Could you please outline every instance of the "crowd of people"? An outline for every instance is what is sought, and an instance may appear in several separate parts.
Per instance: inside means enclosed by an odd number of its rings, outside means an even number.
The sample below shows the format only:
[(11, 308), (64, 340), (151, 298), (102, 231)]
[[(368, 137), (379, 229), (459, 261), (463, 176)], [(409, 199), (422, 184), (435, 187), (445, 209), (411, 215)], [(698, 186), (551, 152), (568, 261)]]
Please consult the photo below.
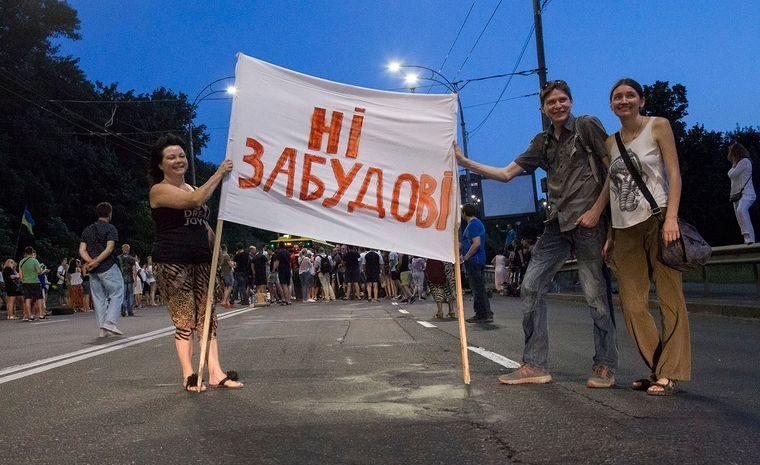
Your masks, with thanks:
[[(223, 283), (222, 306), (230, 309), (235, 302), (246, 306), (252, 302), (290, 305), (295, 301), (310, 303), (319, 301), (360, 300), (376, 303), (382, 299), (397, 300), (402, 303), (413, 303), (419, 299), (424, 300), (430, 295), (439, 304), (451, 303), (454, 290), (453, 275), (453, 265), (429, 259), (393, 252), (361, 248), (349, 245), (323, 246), (312, 249), (296, 245), (292, 247), (281, 246), (271, 249), (253, 246), (246, 248), (239, 245), (234, 254), (230, 254), (226, 245), (222, 245), (219, 263), (219, 280)], [(453, 317), (455, 312), (449, 311), (448, 316)]]
[[(2, 278), (3, 290), (8, 320), (18, 320), (28, 322), (46, 318), (52, 313), (48, 306), (61, 308), (65, 313), (93, 312), (91, 282), (91, 273), (79, 258), (64, 258), (55, 270), (46, 267), (44, 263), (37, 260), (37, 252), (31, 247), (26, 247), (24, 258), (17, 263), (12, 259), (8, 259), (3, 263)], [(153, 276), (151, 256), (147, 257), (147, 261), (141, 264), (139, 257), (129, 255), (129, 244), (124, 244), (125, 252), (118, 259), (124, 283), (132, 284), (129, 300), (123, 299), (121, 315), (134, 316), (134, 308), (153, 307), (158, 305), (158, 299), (156, 282)], [(35, 288), (24, 293), (24, 286), (34, 285), (39, 284), (39, 291)], [(17, 314), (23, 315), (20, 319)]]

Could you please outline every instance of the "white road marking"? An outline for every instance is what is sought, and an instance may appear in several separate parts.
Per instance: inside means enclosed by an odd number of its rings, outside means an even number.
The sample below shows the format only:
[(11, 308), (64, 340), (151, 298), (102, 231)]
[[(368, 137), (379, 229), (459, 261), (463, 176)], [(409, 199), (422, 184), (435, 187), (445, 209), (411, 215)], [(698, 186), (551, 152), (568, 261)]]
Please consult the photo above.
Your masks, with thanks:
[(392, 302), (391, 301), (392, 305), (398, 306), (400, 304), (397, 302)]
[(468, 349), (496, 363), (505, 367), (514, 369), (519, 368), (521, 364), (501, 355), (487, 350), (480, 347), (469, 346)]
[(419, 324), (425, 327), (430, 328), (436, 328), (436, 326), (426, 321), (417, 321)]
[(398, 311), (403, 314), (409, 314), (409, 312), (408, 311), (403, 309), (399, 309)]
[[(174, 333), (174, 326), (163, 328), (136, 336), (120, 339), (111, 343), (96, 346), (26, 364), (6, 368), (0, 371), (0, 384), (1, 384), (55, 368), (111, 352), (166, 336)], [(253, 310), (253, 306), (228, 312), (218, 316), (219, 320), (229, 318)]]

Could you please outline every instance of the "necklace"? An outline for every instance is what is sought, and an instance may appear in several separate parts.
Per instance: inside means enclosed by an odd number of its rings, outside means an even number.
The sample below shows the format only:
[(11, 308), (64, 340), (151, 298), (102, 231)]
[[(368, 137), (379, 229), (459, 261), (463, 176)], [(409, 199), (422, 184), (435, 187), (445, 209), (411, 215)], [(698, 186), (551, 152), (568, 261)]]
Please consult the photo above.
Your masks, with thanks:
[(630, 138), (627, 143), (629, 143), (638, 137), (642, 128), (644, 120), (644, 119), (643, 115), (640, 119), (640, 122), (638, 127), (636, 131), (633, 136), (633, 137)]

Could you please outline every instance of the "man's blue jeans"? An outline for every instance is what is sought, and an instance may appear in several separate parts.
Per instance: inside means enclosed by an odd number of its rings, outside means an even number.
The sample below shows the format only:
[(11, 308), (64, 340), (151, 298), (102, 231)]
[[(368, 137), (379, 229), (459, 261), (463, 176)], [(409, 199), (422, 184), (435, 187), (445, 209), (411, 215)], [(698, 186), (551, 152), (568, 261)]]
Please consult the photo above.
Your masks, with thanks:
[(134, 291), (134, 282), (123, 282), (124, 292), (124, 296), (122, 306), (122, 311), (131, 316), (134, 314), (133, 310), (135, 302)]
[(233, 300), (237, 300), (241, 305), (249, 305), (249, 299), (247, 285), (248, 287), (248, 276), (246, 272), (235, 272), (234, 274), (235, 282), (233, 290)]
[(604, 366), (614, 371), (617, 367), (618, 357), (614, 316), (608, 291), (609, 287), (609, 274), (605, 272), (606, 266), (600, 253), (606, 239), (606, 226), (602, 220), (595, 228), (578, 227), (571, 231), (561, 232), (557, 219), (547, 223), (543, 234), (535, 245), (521, 288), (521, 294), (523, 302), (523, 327), (525, 335), (524, 363), (544, 370), (548, 368), (548, 329), (545, 296), (556, 274), (575, 249), (580, 281), (586, 300), (589, 305), (594, 326), (594, 339), (595, 347), (594, 366)]
[(118, 266), (114, 265), (109, 270), (99, 273), (93, 273), (90, 277), (90, 286), (91, 296), (98, 326), (101, 327), (105, 324), (116, 325), (120, 314), (120, 309), (124, 299), (124, 284), (122, 275)]
[(473, 306), (476, 318), (485, 319), (492, 318), (493, 314), (490, 308), (490, 303), (486, 292), (484, 278), (484, 265), (475, 263), (471, 260), (465, 261), (465, 268), (473, 298)]

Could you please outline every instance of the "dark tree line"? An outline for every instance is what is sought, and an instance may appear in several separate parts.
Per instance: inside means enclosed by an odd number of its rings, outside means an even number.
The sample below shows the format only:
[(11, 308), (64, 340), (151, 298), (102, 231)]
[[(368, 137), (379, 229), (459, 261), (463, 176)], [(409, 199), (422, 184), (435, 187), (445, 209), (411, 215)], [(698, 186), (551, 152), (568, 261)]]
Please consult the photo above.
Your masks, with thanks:
[[(667, 82), (657, 81), (653, 84), (645, 86), (645, 114), (669, 118), (672, 125), (678, 150), (682, 181), (682, 194), (679, 214), (696, 226), (710, 244), (714, 246), (743, 243), (729, 198), (730, 182), (727, 173), (731, 166), (726, 157), (730, 144), (738, 141), (750, 151), (753, 168), (753, 184), (757, 187), (760, 174), (760, 128), (754, 127), (737, 128), (726, 132), (708, 130), (700, 123), (688, 128), (683, 120), (688, 114), (687, 88), (680, 84), (671, 85)], [(755, 205), (750, 211), (754, 226), (760, 228), (760, 213)]]
[[(0, 6), (0, 167), (0, 258), (18, 256), (25, 245), (32, 245), (49, 265), (65, 256), (75, 256), (81, 230), (94, 219), (94, 205), (106, 200), (114, 206), (114, 223), (120, 231), (120, 237), (142, 256), (149, 253), (153, 238), (153, 225), (147, 200), (147, 162), (150, 145), (164, 132), (172, 131), (186, 137), (185, 129), (196, 114), (186, 94), (162, 87), (147, 93), (121, 89), (115, 84), (88, 81), (74, 57), (61, 55), (52, 41), (60, 38), (79, 40), (79, 22), (76, 11), (64, 2), (56, 0), (2, 0)], [(239, 242), (252, 243), (269, 238), (264, 232), (230, 224), (224, 238), (233, 245)], [(201, 153), (209, 138), (205, 125), (194, 125), (193, 142), (196, 155)], [(29, 209), (36, 223), (34, 237), (19, 225), (25, 207)], [(198, 182), (203, 183), (216, 169), (213, 165), (197, 160)], [(217, 205), (218, 195), (211, 203)]]

